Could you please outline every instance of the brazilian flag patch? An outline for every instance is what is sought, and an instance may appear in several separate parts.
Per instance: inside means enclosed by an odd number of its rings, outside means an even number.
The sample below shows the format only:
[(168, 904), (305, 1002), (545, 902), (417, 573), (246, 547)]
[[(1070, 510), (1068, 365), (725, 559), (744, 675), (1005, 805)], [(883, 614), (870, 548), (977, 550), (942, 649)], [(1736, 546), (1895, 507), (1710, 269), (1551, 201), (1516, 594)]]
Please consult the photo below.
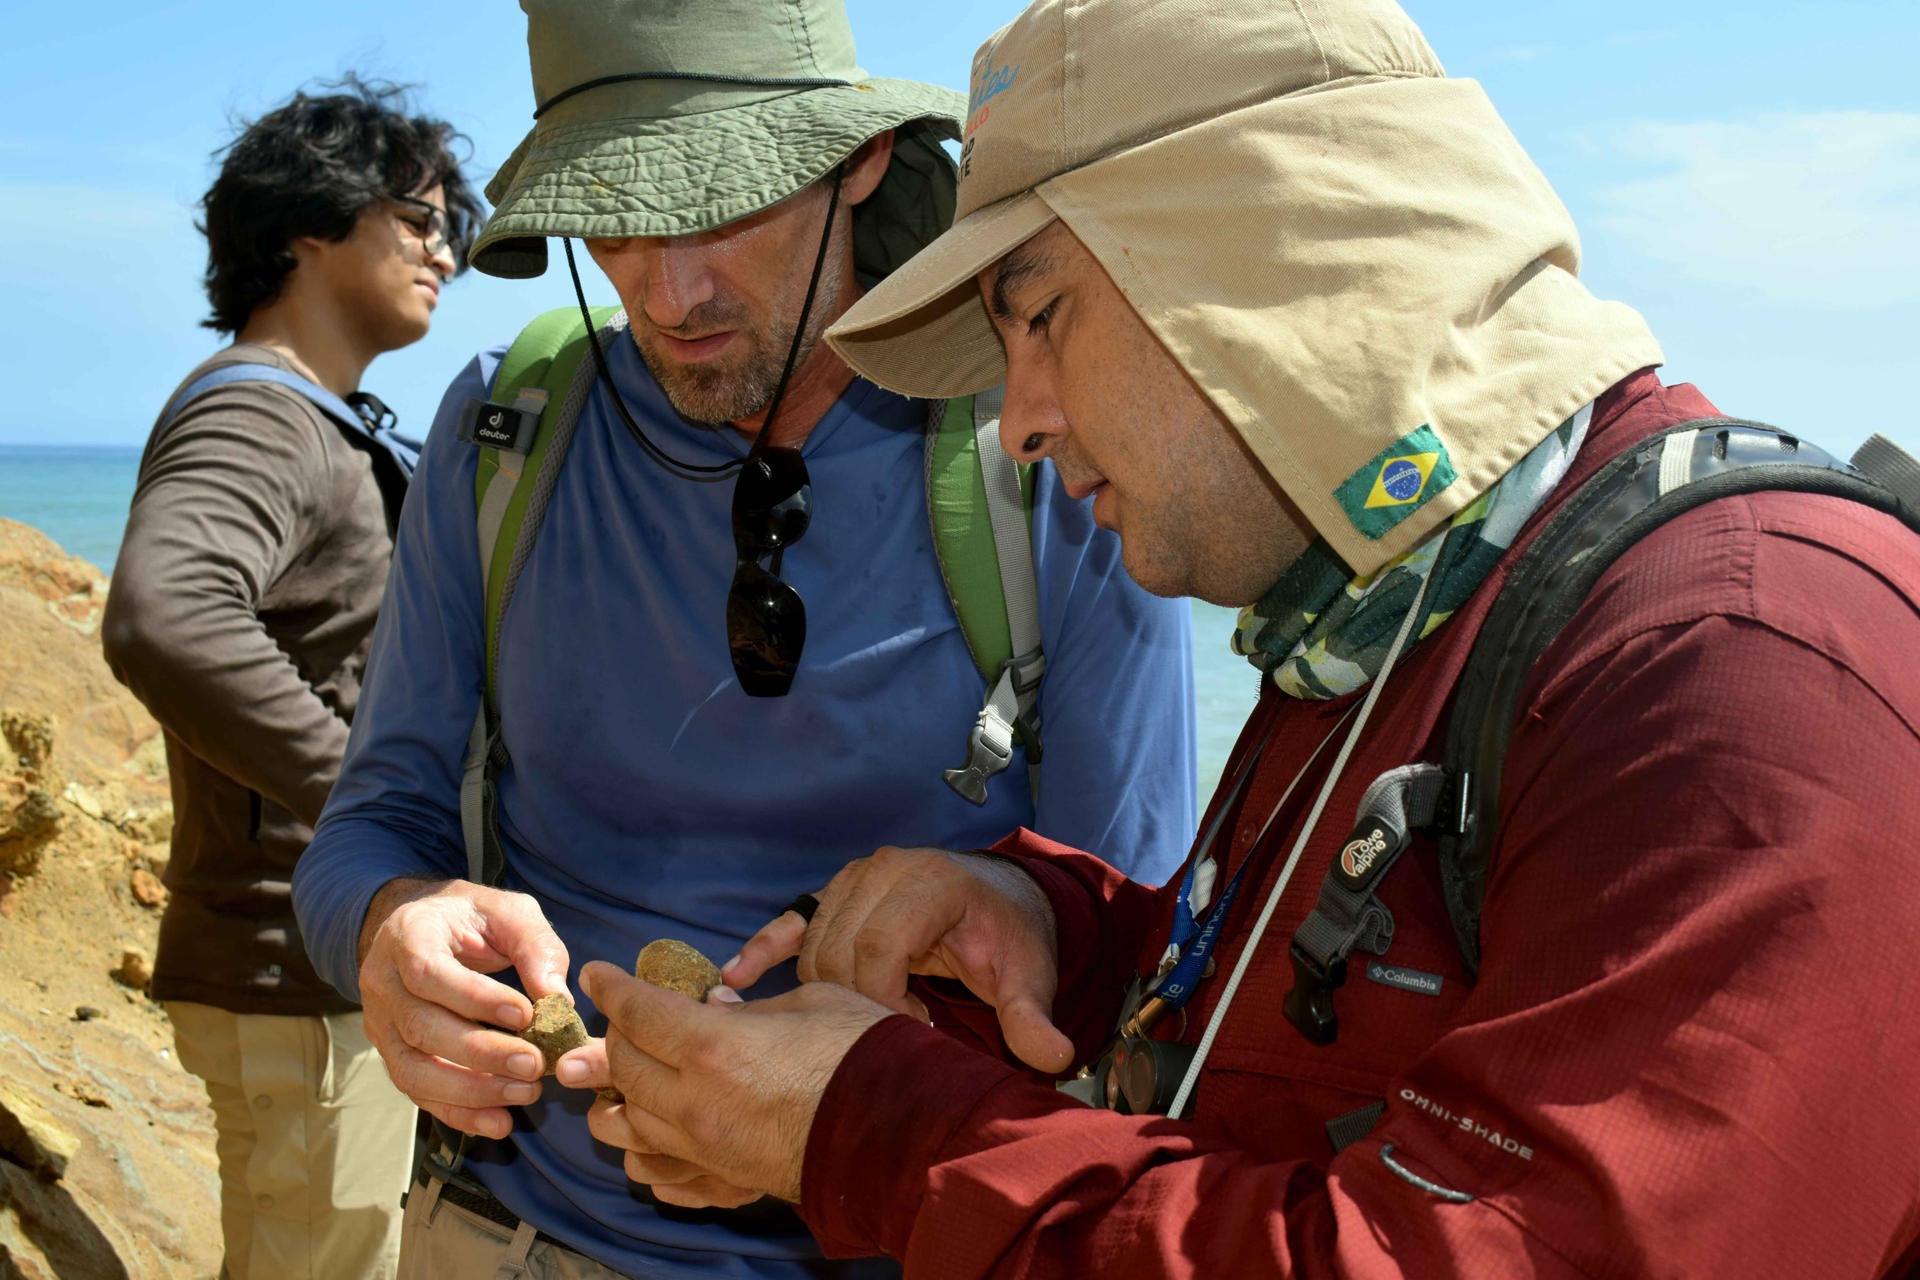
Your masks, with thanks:
[(1427, 424), (1399, 439), (1349, 476), (1333, 494), (1356, 528), (1370, 539), (1380, 538), (1457, 478), (1445, 446)]

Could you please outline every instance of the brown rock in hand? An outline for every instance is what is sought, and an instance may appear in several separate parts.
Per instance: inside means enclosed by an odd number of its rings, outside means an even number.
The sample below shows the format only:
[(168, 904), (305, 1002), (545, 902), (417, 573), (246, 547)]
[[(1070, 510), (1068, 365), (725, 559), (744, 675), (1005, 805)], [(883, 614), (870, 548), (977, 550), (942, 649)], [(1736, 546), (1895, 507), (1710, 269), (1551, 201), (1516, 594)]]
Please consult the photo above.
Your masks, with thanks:
[(652, 985), (679, 992), (703, 1003), (709, 991), (721, 982), (720, 970), (698, 950), (678, 940), (660, 939), (648, 944), (638, 955), (633, 976)]
[[(696, 1001), (704, 1002), (708, 991), (721, 982), (720, 972), (701, 952), (687, 944), (674, 939), (659, 939), (645, 946), (636, 958), (634, 976), (652, 985), (681, 993)], [(596, 1090), (602, 1098), (612, 1103), (623, 1103), (624, 1097), (609, 1085)]]
[(531, 1044), (543, 1055), (543, 1075), (554, 1075), (558, 1058), (571, 1050), (588, 1044), (590, 1039), (576, 1009), (564, 995), (545, 996), (535, 1002), (532, 1020), (526, 1029), (518, 1033), (519, 1037)]

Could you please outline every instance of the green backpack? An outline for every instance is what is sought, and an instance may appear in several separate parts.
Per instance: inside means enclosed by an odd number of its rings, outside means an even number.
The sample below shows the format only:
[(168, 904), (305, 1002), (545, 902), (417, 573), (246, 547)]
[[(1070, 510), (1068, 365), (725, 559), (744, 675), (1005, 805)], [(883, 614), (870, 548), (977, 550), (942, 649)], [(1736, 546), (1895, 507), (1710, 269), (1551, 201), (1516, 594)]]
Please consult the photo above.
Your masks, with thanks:
[[(1042, 747), (1036, 695), (1047, 663), (1040, 642), (1037, 588), (1031, 546), (1032, 469), (1016, 465), (998, 441), (1001, 389), (932, 406), (926, 440), (926, 492), (936, 554), (956, 617), (988, 689), (969, 735), (967, 763), (942, 775), (959, 795), (984, 805), (988, 780), (1009, 766), (1015, 741), (1026, 744), (1030, 783), (1037, 789)], [(461, 809), (470, 881), (497, 884), (504, 866), (495, 823), (496, 775), (508, 763), (501, 736), (496, 684), (501, 623), (529, 555), (597, 371), (580, 311), (564, 307), (538, 317), (524, 328), (501, 361), (489, 401), (469, 401), (461, 414), (458, 435), (481, 449), (475, 484), (477, 534), (484, 585), (485, 683), (463, 770)], [(592, 311), (596, 339), (605, 347), (627, 329), (620, 308), (602, 307)]]

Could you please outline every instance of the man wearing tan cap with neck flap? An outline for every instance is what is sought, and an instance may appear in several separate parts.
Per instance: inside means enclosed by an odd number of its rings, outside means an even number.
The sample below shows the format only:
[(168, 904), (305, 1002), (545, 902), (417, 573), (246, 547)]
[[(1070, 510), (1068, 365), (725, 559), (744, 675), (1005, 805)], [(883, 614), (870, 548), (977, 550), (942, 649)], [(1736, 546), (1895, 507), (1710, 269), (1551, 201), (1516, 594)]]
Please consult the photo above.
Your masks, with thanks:
[(1787, 435), (1721, 418), (1699, 391), (1658, 381), (1662, 353), (1636, 313), (1584, 290), (1570, 218), (1473, 82), (1448, 80), (1412, 22), (1388, 0), (1040, 0), (976, 56), (956, 226), (849, 312), (828, 336), (866, 377), (915, 395), (956, 395), (1006, 378), (1003, 440), (1017, 457), (1050, 456), (1147, 588), (1245, 606), (1234, 644), (1263, 672), (1263, 691), (1181, 876), (1152, 891), (1086, 855), (1020, 831), (987, 854), (883, 849), (824, 886), (815, 918), (777, 917), (725, 975), (737, 987), (792, 954), (809, 986), (773, 1000), (703, 1009), (595, 964), (582, 981), (612, 1023), (608, 1056), (624, 1105), (597, 1104), (589, 1122), (642, 1182), (762, 1188), (793, 1200), (830, 1253), (887, 1252), (916, 1276), (1913, 1276), (1920, 1261), (1920, 1028), (1910, 976), (1920, 969), (1920, 673), (1920, 470), (1872, 440), (1849, 469)]

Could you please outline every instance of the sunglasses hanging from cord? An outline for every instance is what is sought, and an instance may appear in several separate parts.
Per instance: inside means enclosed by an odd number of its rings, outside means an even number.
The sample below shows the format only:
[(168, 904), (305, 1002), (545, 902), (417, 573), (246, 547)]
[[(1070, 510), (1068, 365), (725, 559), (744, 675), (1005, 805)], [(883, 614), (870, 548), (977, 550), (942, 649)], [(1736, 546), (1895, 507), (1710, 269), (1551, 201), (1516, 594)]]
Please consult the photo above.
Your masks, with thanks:
[[(736, 567), (726, 606), (730, 659), (743, 692), (758, 698), (787, 695), (806, 639), (805, 606), (796, 590), (779, 577), (784, 551), (804, 536), (811, 519), (810, 477), (799, 449), (768, 444), (806, 332), (839, 204), (844, 162), (830, 175), (830, 200), (799, 320), (759, 435), (745, 457), (720, 464), (691, 464), (676, 458), (646, 435), (627, 409), (614, 383), (599, 340), (590, 341), (598, 372), (623, 423), (644, 452), (662, 468), (705, 483), (738, 471), (731, 507), (731, 522), (736, 551)], [(594, 333), (570, 240), (562, 239), (578, 302), (589, 332)], [(770, 555), (772, 564), (764, 569), (759, 562)]]

